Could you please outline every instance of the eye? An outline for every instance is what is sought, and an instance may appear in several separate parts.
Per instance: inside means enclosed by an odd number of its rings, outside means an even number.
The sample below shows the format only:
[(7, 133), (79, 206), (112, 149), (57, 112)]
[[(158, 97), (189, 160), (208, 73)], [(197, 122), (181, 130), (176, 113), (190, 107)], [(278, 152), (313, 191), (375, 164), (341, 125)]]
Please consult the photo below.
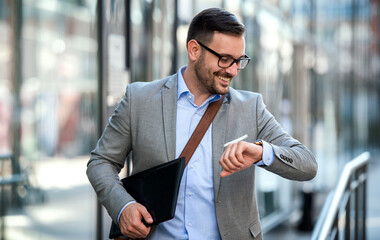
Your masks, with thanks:
[(219, 61), (220, 61), (220, 63), (226, 64), (230, 62), (231, 62), (231, 58), (224, 56), (222, 56)]

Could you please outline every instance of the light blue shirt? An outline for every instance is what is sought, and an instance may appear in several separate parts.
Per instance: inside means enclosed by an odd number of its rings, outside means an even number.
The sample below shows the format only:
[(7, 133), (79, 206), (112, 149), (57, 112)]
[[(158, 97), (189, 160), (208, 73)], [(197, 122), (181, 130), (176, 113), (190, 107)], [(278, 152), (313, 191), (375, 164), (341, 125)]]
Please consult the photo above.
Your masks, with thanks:
[[(212, 154), (212, 123), (196, 150), (185, 170), (181, 182), (174, 219), (160, 224), (151, 239), (192, 239), (196, 240), (203, 239), (220, 239), (216, 218), (214, 202), (213, 179)], [(199, 122), (207, 108), (210, 102), (216, 101), (220, 99), (220, 95), (212, 95), (198, 107), (194, 102), (194, 95), (190, 93), (186, 85), (182, 76), (185, 66), (179, 70), (178, 79), (177, 106), (176, 133), (176, 157), (179, 156)]]
[[(192, 239), (196, 240), (201, 239), (221, 239), (218, 229), (215, 212), (213, 182), (212, 141), (212, 124), (211, 124), (185, 170), (182, 178), (176, 208), (175, 217), (171, 220), (159, 224), (155, 232), (152, 237), (153, 240), (170, 239)], [(194, 102), (194, 97), (187, 87), (182, 75), (186, 68), (184, 65), (178, 72), (177, 110), (176, 129), (176, 157), (178, 157), (188, 141), (210, 103), (218, 100), (222, 97), (213, 93), (199, 108)], [(263, 160), (256, 165), (270, 165), (274, 159), (272, 147), (267, 143), (263, 141)], [(119, 217), (124, 208), (131, 203), (128, 203), (120, 212)]]

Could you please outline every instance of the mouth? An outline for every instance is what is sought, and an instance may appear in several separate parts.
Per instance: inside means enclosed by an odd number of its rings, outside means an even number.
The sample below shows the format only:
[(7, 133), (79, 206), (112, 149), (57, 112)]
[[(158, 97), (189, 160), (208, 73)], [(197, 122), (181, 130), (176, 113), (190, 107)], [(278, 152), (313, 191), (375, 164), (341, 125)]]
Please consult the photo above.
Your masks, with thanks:
[(217, 77), (220, 81), (222, 84), (223, 85), (228, 86), (230, 82), (232, 79), (231, 77), (225, 77), (218, 75), (217, 76)]

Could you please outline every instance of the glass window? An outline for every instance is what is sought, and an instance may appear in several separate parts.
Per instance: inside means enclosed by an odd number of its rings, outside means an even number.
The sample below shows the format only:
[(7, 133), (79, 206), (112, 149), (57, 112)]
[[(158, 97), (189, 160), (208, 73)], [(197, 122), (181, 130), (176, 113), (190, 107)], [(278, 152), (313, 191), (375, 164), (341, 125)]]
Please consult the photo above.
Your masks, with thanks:
[(9, 154), (11, 151), (11, 129), (12, 107), (12, 94), (11, 90), (12, 86), (11, 81), (12, 59), (12, 28), (10, 24), (11, 18), (10, 9), (6, 1), (0, 1), (0, 68), (0, 133), (0, 155)]
[(174, 7), (174, 0), (169, 1), (153, 1), (153, 10), (152, 15), (153, 31), (151, 45), (152, 43), (153, 75), (153, 79), (157, 79), (165, 77), (172, 73), (172, 63), (173, 55), (174, 51), (172, 41), (173, 43), (174, 21), (175, 14)]
[[(10, 205), (3, 220), (6, 228), (5, 239), (94, 239), (96, 199), (85, 174), (89, 153), (96, 143), (97, 82), (97, 49), (95, 19), (95, 3), (87, 1), (26, 0), (24, 1), (7, 1), (9, 6), (4, 5), (4, 1), (0, 1), (0, 29), (1, 33), (0, 48), (8, 48), (8, 54), (1, 50), (0, 61), (0, 111), (9, 112), (8, 86), (13, 85), (12, 95), (20, 105), (16, 111), (20, 111), (21, 136), (13, 135), (17, 144), (13, 148), (20, 148), (20, 156), (14, 156), (25, 179), (24, 183), (10, 190), (8, 196), (11, 203), (15, 198), (21, 202), (19, 206)], [(8, 69), (12, 69), (9, 64), (9, 54), (17, 54), (18, 48), (9, 44), (11, 29), (21, 30), (20, 56), (22, 60), (19, 65), (12, 65), (21, 76), (21, 82), (18, 86), (13, 78), (11, 85)], [(8, 7), (10, 12), (21, 8), (20, 14), (11, 15), (22, 23), (7, 25), (4, 19), (10, 17), (2, 10)], [(9, 132), (5, 133), (1, 123), (1, 142), (5, 138), (9, 138)], [(1, 121), (6, 122), (5, 114), (1, 113)], [(17, 122), (17, 116), (11, 120)], [(6, 150), (10, 148), (8, 143)]]
[(132, 40), (132, 81), (150, 81), (168, 76), (172, 70), (172, 62), (174, 51), (173, 45), (174, 21), (175, 14), (174, 9), (175, 4), (174, 0), (168, 1), (143, 1), (135, 0), (131, 2), (131, 20), (132, 30), (131, 34)]

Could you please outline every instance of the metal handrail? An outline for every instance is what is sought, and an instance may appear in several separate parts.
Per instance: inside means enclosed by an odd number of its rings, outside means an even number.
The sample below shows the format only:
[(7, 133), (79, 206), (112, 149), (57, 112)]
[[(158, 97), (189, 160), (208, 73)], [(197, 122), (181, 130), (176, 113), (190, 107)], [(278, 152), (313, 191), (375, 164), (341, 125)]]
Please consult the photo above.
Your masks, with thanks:
[[(2, 176), (0, 173), (0, 187), (7, 185), (9, 185), (21, 183), (25, 181), (26, 180), (24, 174), (20, 173), (14, 173), (7, 176)], [(9, 160), (11, 160), (13, 165), (13, 155), (11, 154), (3, 154), (5, 155), (0, 155), (0, 161)]]
[(12, 154), (3, 154), (5, 155), (0, 155), (0, 160), (4, 160), (11, 159), (12, 158)]
[[(359, 239), (365, 239), (366, 217), (366, 181), (368, 177), (367, 172), (367, 168), (370, 158), (369, 152), (365, 152), (346, 164), (340, 178), (337, 186), (333, 194), (332, 200), (325, 203), (331, 205), (328, 207), (324, 206), (322, 212), (312, 233), (311, 239), (315, 240), (338, 239), (339, 231), (342, 226), (345, 225), (345, 239), (350, 239), (351, 227), (351, 196), (353, 191), (355, 191), (355, 197), (354, 201), (355, 205), (355, 231), (356, 239), (358, 239), (359, 232), (359, 222), (362, 223), (362, 235)], [(361, 211), (362, 219), (359, 221), (359, 198), (362, 197), (362, 207)], [(342, 217), (345, 217), (346, 222), (344, 224), (340, 221)], [(359, 197), (359, 190), (362, 187), (361, 195)], [(343, 215), (339, 213), (343, 211)]]
[(5, 177), (1, 177), (0, 180), (0, 187), (8, 185), (16, 184), (24, 182), (26, 180), (24, 175), (20, 174), (12, 174), (12, 175)]

